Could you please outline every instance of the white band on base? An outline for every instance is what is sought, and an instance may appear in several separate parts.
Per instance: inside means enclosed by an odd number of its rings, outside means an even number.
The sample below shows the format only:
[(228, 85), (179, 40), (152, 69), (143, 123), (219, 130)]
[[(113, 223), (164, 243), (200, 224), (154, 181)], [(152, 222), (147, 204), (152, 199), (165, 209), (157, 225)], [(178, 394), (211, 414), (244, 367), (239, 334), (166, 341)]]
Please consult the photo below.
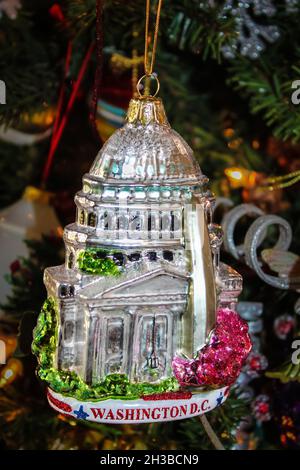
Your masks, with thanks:
[(77, 419), (81, 419), (100, 423), (117, 424), (145, 423), (171, 421), (176, 420), (185, 419), (201, 415), (219, 406), (226, 400), (229, 391), (229, 387), (225, 387), (215, 390), (207, 390), (195, 393), (183, 392), (172, 392), (163, 394), (159, 394), (154, 398), (148, 397), (131, 400), (111, 399), (99, 401), (82, 401), (54, 392), (48, 388), (48, 399), (49, 403), (56, 411)]

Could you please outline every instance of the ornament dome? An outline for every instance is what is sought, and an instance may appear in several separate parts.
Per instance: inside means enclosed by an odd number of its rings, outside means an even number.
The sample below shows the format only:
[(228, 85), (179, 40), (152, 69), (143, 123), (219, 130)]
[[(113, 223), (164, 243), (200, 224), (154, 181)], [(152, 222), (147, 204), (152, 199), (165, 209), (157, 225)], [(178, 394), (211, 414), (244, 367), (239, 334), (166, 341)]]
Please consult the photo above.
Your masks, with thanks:
[(176, 184), (186, 184), (191, 185), (198, 184), (203, 179), (203, 175), (190, 147), (179, 134), (170, 127), (166, 117), (162, 100), (152, 97), (131, 99), (128, 111), (126, 124), (109, 138), (98, 154), (91, 168), (89, 175), (101, 181), (114, 184), (134, 184), (138, 182), (146, 185), (156, 183), (161, 185)]

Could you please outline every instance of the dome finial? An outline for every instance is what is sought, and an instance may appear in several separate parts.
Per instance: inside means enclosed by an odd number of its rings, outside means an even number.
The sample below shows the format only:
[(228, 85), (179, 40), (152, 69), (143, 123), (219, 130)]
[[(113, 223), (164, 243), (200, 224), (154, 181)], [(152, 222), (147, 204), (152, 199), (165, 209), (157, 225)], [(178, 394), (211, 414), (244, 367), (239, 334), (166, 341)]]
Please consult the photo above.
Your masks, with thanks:
[(165, 112), (163, 104), (160, 98), (156, 98), (151, 96), (147, 96), (143, 97), (134, 98), (130, 101), (127, 115), (127, 123), (139, 123), (143, 125), (147, 125), (151, 123), (156, 123), (161, 125), (165, 125), (169, 127), (169, 124)]

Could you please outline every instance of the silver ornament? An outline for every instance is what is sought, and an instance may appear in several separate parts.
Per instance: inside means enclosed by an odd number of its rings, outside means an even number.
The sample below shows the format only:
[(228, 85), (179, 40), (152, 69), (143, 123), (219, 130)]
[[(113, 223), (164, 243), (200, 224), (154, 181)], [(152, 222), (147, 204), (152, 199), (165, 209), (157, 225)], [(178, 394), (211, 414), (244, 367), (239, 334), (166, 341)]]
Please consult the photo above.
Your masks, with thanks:
[[(76, 194), (77, 221), (65, 227), (66, 265), (46, 269), (44, 278), (49, 296), (55, 298), (59, 313), (58, 347), (55, 356), (55, 366), (61, 370), (75, 371), (87, 384), (96, 384), (111, 374), (125, 374), (132, 381), (153, 383), (172, 376), (171, 364), (175, 354), (182, 354), (193, 358), (205, 343), (214, 326), (218, 293), (218, 305), (234, 307), (242, 287), (242, 277), (229, 267), (212, 260), (212, 251), (217, 261), (222, 237), (220, 227), (212, 224), (211, 217), (214, 199), (206, 187), (208, 179), (203, 175), (188, 144), (169, 126), (161, 100), (150, 97), (131, 100), (126, 124), (114, 133), (98, 154), (89, 173), (83, 177), (83, 190)], [(101, 266), (101, 273), (95, 267)]]

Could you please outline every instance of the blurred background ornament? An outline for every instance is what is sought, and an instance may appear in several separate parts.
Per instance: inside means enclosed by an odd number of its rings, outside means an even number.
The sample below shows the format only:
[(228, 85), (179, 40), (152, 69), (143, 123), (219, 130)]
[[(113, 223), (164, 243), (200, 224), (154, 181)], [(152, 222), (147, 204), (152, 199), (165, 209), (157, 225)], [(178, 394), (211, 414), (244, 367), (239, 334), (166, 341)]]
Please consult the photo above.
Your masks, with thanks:
[(294, 308), (295, 313), (298, 315), (300, 315), (300, 299), (299, 297), (295, 303)]
[[(224, 233), (224, 246), (225, 250), (238, 260), (244, 260), (248, 266), (252, 268), (260, 278), (271, 285), (280, 289), (291, 289), (296, 290), (300, 288), (299, 256), (287, 251), (292, 241), (292, 230), (290, 224), (284, 219), (276, 215), (264, 215), (262, 210), (252, 204), (240, 204), (229, 211), (225, 214), (222, 221), (222, 225)], [(237, 245), (235, 239), (235, 230), (238, 222), (245, 217), (258, 217), (251, 225), (247, 227), (245, 236), (244, 243)], [(260, 253), (260, 246), (267, 240), (270, 228), (277, 229), (278, 235), (273, 248), (264, 249)], [(275, 276), (264, 271), (264, 266), (268, 266), (273, 272), (277, 272), (279, 276)]]
[(262, 354), (256, 351), (252, 351), (254, 352), (251, 352), (246, 361), (245, 368), (245, 370), (247, 374), (251, 379), (259, 377), (263, 371), (267, 369), (268, 365), (268, 361), (266, 357)]
[(0, 364), (5, 364), (10, 357), (12, 356), (15, 351), (17, 347), (17, 336), (11, 331), (7, 331), (8, 329), (5, 325), (0, 323), (0, 341), (5, 355), (4, 359), (0, 353), (1, 361), (0, 359)]
[(295, 319), (291, 315), (285, 314), (276, 318), (274, 322), (274, 330), (277, 337), (282, 340), (286, 340), (289, 335), (291, 335), (295, 327), (296, 323)]
[(224, 216), (222, 222), (222, 226), (224, 233), (224, 246), (225, 250), (229, 252), (235, 259), (239, 259), (243, 257), (245, 253), (245, 247), (243, 243), (236, 246), (235, 239), (235, 231), (237, 223), (243, 218), (247, 217), (251, 218), (261, 216), (264, 212), (256, 206), (252, 204), (241, 204), (228, 211)]
[(29, 185), (24, 192), (22, 198), (10, 206), (4, 209), (0, 213), (0, 241), (2, 253), (0, 272), (1, 283), (0, 284), (0, 303), (5, 303), (7, 297), (11, 292), (11, 288), (9, 284), (4, 282), (4, 278), (11, 270), (16, 269), (17, 257), (26, 257), (28, 254), (28, 250), (24, 242), (25, 239), (40, 239), (43, 234), (51, 234), (57, 236), (62, 236), (62, 230), (54, 210), (50, 203), (51, 197), (50, 193)]
[[(264, 211), (270, 213), (276, 213), (285, 210), (289, 208), (289, 203), (283, 196), (283, 188), (279, 184), (274, 188), (270, 186), (270, 181), (277, 181), (277, 178), (269, 178), (265, 174), (239, 167), (229, 167), (224, 170), (224, 172), (232, 189), (242, 189), (242, 196), (245, 203), (252, 203)], [(278, 177), (278, 178), (291, 179), (291, 175), (285, 175), (282, 177)]]
[(22, 5), (21, 0), (1, 0), (0, 3), (0, 20), (3, 13), (3, 12), (12, 20), (16, 19), (18, 14), (18, 10), (21, 9)]
[(278, 231), (278, 237), (273, 249), (284, 251), (288, 249), (292, 240), (292, 230), (290, 224), (284, 219), (275, 215), (264, 215), (256, 219), (247, 231), (245, 238), (245, 258), (246, 262), (256, 273), (260, 278), (271, 285), (280, 289), (298, 289), (300, 286), (300, 279), (297, 277), (291, 277), (287, 278), (274, 276), (265, 272), (259, 259), (258, 250), (268, 235), (268, 229), (271, 227), (277, 227)]
[(97, 105), (96, 122), (96, 126), (100, 137), (103, 143), (112, 135), (115, 130), (123, 126), (125, 119), (126, 113), (125, 109), (112, 104), (108, 102), (103, 99), (99, 99)]
[(271, 0), (226, 0), (221, 13), (221, 17), (226, 18), (231, 15), (235, 20), (236, 28), (236, 38), (222, 47), (222, 51), (225, 58), (232, 59), (236, 57), (237, 53), (241, 53), (241, 55), (252, 59), (257, 59), (266, 47), (266, 43), (272, 43), (279, 39), (280, 35), (279, 28), (275, 25), (264, 24), (264, 21), (260, 22), (260, 17), (269, 17), (274, 16), (276, 9)]
[(252, 341), (253, 347), (252, 352), (259, 352), (261, 349), (261, 338), (260, 336), (263, 330), (263, 322), (262, 318), (263, 310), (263, 303), (259, 302), (245, 301), (240, 301), (237, 305), (237, 310), (239, 314), (243, 319), (247, 321), (249, 329), (249, 333)]
[(50, 137), (52, 133), (52, 127), (55, 119), (56, 111), (55, 107), (48, 106), (40, 110), (22, 114), (20, 117), (17, 127), (7, 127), (4, 125), (0, 126), (0, 140), (18, 146), (30, 146), (42, 141)]
[[(242, 196), (245, 203), (253, 203), (258, 207), (265, 212), (270, 213), (277, 213), (289, 209), (289, 202), (285, 200), (283, 191), (280, 187), (270, 191), (266, 189), (261, 186), (254, 186), (249, 188), (244, 188), (242, 192)], [(264, 178), (259, 181), (264, 181)]]
[(282, 250), (274, 249), (264, 249), (261, 253), (262, 260), (267, 264), (272, 271), (276, 273), (281, 277), (293, 277), (300, 276), (300, 257), (292, 252)]
[(103, 143), (112, 135), (114, 131), (123, 126), (125, 121), (126, 113), (130, 99), (135, 96), (138, 73), (140, 67), (143, 63), (143, 56), (137, 56), (136, 50), (133, 50), (132, 57), (128, 57), (119, 53), (113, 53), (105, 67), (104, 73), (101, 85), (101, 97), (97, 100), (96, 121), (96, 128)]
[(22, 363), (19, 359), (15, 358), (10, 358), (5, 366), (3, 366), (0, 370), (0, 389), (4, 388), (14, 382), (18, 377), (22, 375), (23, 371), (23, 365)]
[(270, 403), (270, 398), (267, 394), (262, 394), (257, 396), (253, 403), (253, 409), (254, 415), (257, 421), (262, 422), (270, 421), (272, 416), (271, 414)]

